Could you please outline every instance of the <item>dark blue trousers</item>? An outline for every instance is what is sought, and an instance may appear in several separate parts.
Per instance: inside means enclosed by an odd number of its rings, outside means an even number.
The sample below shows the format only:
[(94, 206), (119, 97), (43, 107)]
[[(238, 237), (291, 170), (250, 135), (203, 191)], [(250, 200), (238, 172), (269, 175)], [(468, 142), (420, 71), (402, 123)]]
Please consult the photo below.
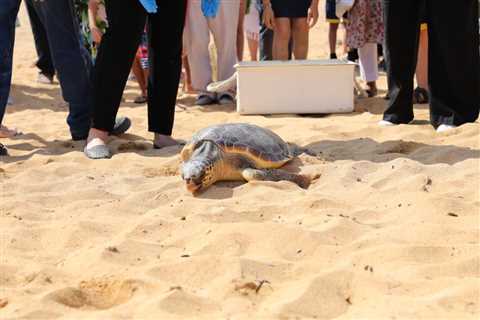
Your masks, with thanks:
[[(90, 117), (92, 99), (91, 76), (92, 65), (90, 56), (81, 42), (80, 31), (72, 0), (46, 0), (42, 1), (33, 1), (33, 7), (47, 34), (49, 47), (60, 84), (64, 100), (69, 104), (69, 112), (67, 120), (73, 140), (87, 137), (91, 122)], [(0, 121), (3, 117), (11, 83), (13, 49), (15, 26), (15, 21), (18, 11), (20, 0), (2, 0), (0, 8)]]

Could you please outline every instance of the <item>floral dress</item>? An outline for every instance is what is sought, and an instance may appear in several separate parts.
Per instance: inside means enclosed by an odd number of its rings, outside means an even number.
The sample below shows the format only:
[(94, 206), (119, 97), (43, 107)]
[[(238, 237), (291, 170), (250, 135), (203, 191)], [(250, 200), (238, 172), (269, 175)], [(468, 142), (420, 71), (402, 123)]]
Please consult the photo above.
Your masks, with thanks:
[[(91, 54), (93, 59), (96, 57), (96, 48), (93, 42), (89, 25), (88, 11), (88, 6), (89, 0), (74, 0), (75, 7), (79, 20), (80, 28), (82, 39), (84, 45)], [(97, 26), (104, 34), (107, 27), (106, 17), (97, 17)], [(104, 0), (97, 0), (100, 5), (104, 10)]]
[(348, 14), (348, 20), (346, 24), (347, 32), (347, 46), (350, 48), (362, 48), (367, 43), (377, 43), (382, 44), (384, 39), (383, 9), (381, 0), (356, 0), (353, 7)]

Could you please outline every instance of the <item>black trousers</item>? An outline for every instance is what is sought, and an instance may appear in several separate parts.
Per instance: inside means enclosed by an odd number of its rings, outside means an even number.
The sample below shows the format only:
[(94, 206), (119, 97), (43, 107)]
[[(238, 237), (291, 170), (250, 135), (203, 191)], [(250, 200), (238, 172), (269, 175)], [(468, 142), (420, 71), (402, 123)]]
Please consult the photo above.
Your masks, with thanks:
[(35, 10), (32, 0), (26, 0), (25, 2), (35, 42), (35, 46), (38, 58), (36, 65), (40, 72), (48, 76), (53, 77), (55, 73), (52, 56), (50, 51), (48, 39), (46, 30), (42, 23), (40, 18)]
[(469, 122), (473, 122), (478, 118), (480, 105), (480, 60), (479, 51), (478, 0), (445, 1), (437, 0), (384, 0), (384, 8), (386, 41), (385, 53), (387, 64), (390, 101), (387, 109), (384, 114), (384, 119), (394, 123), (407, 123), (414, 119), (412, 99), (413, 91), (413, 77), (416, 69), (420, 23), (422, 19), (421, 12), (422, 1), (426, 1), (426, 9), (429, 37), (429, 83), (431, 100), (430, 105), (430, 117), (432, 125), (437, 128), (440, 124), (459, 125)]
[(138, 0), (106, 0), (106, 9), (109, 25), (100, 45), (95, 65), (94, 82), (94, 96), (93, 127), (105, 131), (112, 131), (121, 99), (135, 55), (139, 45), (146, 21), (149, 37), (149, 55), (150, 71), (148, 87), (148, 131), (171, 136), (173, 126), (176, 100), (181, 70), (182, 41), (186, 7), (186, 0), (157, 0), (158, 12), (147, 16), (146, 12)]

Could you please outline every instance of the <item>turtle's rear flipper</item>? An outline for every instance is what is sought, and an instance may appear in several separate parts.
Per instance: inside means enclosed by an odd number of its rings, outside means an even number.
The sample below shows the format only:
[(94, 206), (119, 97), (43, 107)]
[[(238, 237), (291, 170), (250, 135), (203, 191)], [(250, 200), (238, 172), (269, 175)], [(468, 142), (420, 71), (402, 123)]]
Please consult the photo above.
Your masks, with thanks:
[(249, 168), (242, 171), (242, 175), (245, 180), (250, 181), (290, 181), (305, 189), (309, 187), (311, 180), (307, 177), (303, 175), (296, 174), (290, 173), (286, 171), (278, 169), (253, 169)]

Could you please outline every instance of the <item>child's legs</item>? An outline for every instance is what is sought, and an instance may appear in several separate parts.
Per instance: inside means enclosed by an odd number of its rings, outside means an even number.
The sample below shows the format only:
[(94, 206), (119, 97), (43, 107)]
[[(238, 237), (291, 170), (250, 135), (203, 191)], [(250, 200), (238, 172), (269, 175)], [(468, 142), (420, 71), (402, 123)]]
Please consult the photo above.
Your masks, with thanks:
[(141, 90), (142, 96), (147, 96), (147, 90), (146, 86), (147, 82), (144, 76), (141, 66), (140, 60), (138, 56), (136, 56), (133, 63), (132, 68), (132, 70), (138, 83)]
[(289, 54), (289, 44), (291, 33), (291, 22), (290, 18), (276, 18), (275, 21), (274, 39), (273, 48), (273, 56), (274, 60), (288, 60)]
[(329, 38), (330, 52), (331, 54), (336, 53), (337, 34), (339, 23), (329, 23)]
[(258, 59), (258, 53), (259, 41), (256, 39), (251, 38), (247, 37), (248, 41), (248, 45), (250, 54), (250, 57), (251, 61), (257, 61)]
[(367, 82), (375, 82), (378, 78), (378, 65), (377, 60), (378, 56), (377, 45), (376, 43), (366, 43), (362, 48), (358, 48), (359, 60), (361, 75), (363, 80)]
[(416, 75), (417, 85), (421, 88), (428, 90), (428, 29), (423, 29), (420, 34), (418, 53), (418, 58), (416, 70)]
[(309, 42), (309, 28), (308, 23), (306, 18), (293, 18), (292, 21), (292, 29), (293, 45), (294, 43), (293, 50), (294, 56), (296, 60), (302, 60), (307, 59), (308, 54)]
[(188, 55), (184, 54), (182, 57), (182, 62), (185, 72), (184, 87), (184, 91), (189, 92), (193, 91), (191, 76), (191, 74), (189, 62)]

